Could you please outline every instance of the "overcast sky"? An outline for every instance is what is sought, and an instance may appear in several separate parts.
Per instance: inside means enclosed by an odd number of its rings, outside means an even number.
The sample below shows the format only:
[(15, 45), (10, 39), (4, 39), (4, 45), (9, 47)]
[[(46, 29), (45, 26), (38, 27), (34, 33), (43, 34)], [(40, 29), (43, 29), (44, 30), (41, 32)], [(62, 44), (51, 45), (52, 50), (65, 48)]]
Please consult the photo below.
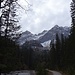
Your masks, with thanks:
[[(21, 28), (22, 26), (21, 30), (24, 31), (28, 30), (32, 32), (33, 33), (38, 33), (44, 30), (48, 30), (52, 28), (54, 25), (65, 26), (70, 26), (71, 24), (70, 6), (71, 0), (28, 0), (28, 3), (32, 5), (30, 7), (29, 5), (30, 8), (29, 9), (30, 10), (25, 13), (26, 12), (22, 9), (21, 8), (19, 15), (20, 13), (19, 21), (20, 19)], [(28, 9), (28, 8), (27, 4), (28, 5), (25, 1), (26, 0), (19, 0), (19, 2), (21, 5), (22, 6), (26, 9)]]

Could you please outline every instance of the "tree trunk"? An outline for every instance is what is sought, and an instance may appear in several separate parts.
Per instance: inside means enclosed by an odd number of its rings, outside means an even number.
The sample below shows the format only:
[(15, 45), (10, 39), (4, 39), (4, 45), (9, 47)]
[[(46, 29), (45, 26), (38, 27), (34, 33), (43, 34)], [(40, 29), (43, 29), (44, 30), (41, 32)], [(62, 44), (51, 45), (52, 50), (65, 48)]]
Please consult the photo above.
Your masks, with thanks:
[[(1, 15), (0, 17), (0, 37), (1, 35)], [(1, 0), (0, 1), (0, 11), (1, 9)]]

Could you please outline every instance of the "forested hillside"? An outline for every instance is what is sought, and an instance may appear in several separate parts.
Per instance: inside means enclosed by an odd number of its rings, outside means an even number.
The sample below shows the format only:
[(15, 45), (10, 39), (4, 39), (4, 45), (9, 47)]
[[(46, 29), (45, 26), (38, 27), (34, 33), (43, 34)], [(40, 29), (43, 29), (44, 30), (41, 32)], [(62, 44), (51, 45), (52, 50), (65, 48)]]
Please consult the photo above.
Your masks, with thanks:
[[(72, 0), (70, 8), (71, 8), (71, 19), (72, 17), (71, 30), (70, 29), (69, 34), (67, 33), (66, 32), (69, 32), (65, 30), (65, 32), (63, 30), (63, 28), (60, 28), (60, 31), (65, 33), (61, 33), (57, 30), (54, 32), (56, 32), (55, 35), (54, 33), (55, 39), (50, 35), (50, 34), (53, 29), (51, 29), (51, 30), (47, 32), (46, 30), (44, 35), (44, 32), (42, 33), (44, 36), (44, 37), (38, 38), (40, 39), (38, 40), (32, 40), (34, 39), (27, 41), (29, 40), (26, 40), (29, 36), (32, 37), (34, 36), (34, 35), (29, 32), (28, 31), (26, 32), (28, 37), (24, 38), (24, 37), (22, 38), (26, 41), (21, 41), (25, 43), (23, 45), (19, 45), (17, 42), (17, 40), (21, 37), (21, 33), (20, 30), (21, 26), (17, 23), (18, 21), (16, 17), (17, 17), (16, 11), (17, 9), (16, 4), (18, 0), (0, 0), (0, 12), (1, 10), (0, 15), (0, 74), (3, 73), (10, 73), (11, 71), (26, 70), (35, 70), (36, 74), (39, 75), (48, 75), (48, 73), (47, 69), (50, 70), (54, 70), (59, 71), (66, 74), (67, 75), (75, 75), (75, 1), (73, 0)], [(54, 39), (51, 39), (50, 45), (49, 49), (44, 48), (39, 42), (40, 40), (41, 44), (43, 42), (43, 38), (45, 38), (45, 41), (48, 41), (50, 37)], [(46, 38), (45, 35), (48, 35), (47, 36)], [(19, 4), (18, 5), (22, 8)], [(60, 34), (60, 36), (59, 37), (59, 32)], [(37, 34), (40, 35), (41, 37), (41, 34)], [(57, 28), (58, 29), (58, 25)], [(36, 36), (37, 36), (36, 34), (35, 37)], [(64, 35), (65, 34), (67, 35)]]

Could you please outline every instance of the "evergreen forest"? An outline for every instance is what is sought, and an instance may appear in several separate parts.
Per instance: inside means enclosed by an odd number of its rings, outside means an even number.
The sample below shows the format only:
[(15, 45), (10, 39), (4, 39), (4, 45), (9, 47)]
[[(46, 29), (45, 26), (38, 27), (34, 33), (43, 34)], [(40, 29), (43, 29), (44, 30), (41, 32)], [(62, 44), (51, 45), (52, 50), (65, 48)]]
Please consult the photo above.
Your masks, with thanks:
[[(61, 37), (60, 39), (58, 34), (56, 34), (56, 42), (55, 40), (51, 40), (49, 51), (40, 51), (40, 52), (36, 50), (33, 50), (33, 48), (27, 44), (26, 45), (21, 47), (17, 42), (17, 40), (21, 35), (20, 29), (21, 27), (17, 22), (19, 21), (15, 18), (17, 17), (16, 12), (17, 8), (16, 7), (17, 0), (0, 0), (0, 9), (1, 13), (0, 18), (0, 74), (3, 73), (8, 73), (12, 71), (29, 70), (35, 70), (37, 73), (37, 75), (48, 75), (47, 73), (47, 69), (52, 70), (60, 71), (61, 72), (66, 74), (64, 75), (75, 75), (75, 1), (73, 0), (72, 1), (70, 6), (71, 10), (71, 20), (72, 18), (71, 24), (71, 28), (70, 35), (67, 37), (66, 37), (62, 34), (61, 33)], [(4, 3), (4, 5), (1, 4)]]

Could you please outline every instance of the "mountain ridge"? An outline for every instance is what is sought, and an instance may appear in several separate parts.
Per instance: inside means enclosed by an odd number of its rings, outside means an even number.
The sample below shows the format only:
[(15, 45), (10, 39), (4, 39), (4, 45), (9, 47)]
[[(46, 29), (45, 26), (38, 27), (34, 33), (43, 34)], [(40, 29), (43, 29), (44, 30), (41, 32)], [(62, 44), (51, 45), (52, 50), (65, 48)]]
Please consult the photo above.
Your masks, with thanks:
[(21, 36), (18, 40), (18, 42), (21, 46), (22, 45), (26, 42), (24, 41), (36, 40), (43, 44), (44, 43), (45, 43), (51, 40), (55, 39), (56, 35), (56, 32), (59, 36), (60, 38), (62, 33), (65, 37), (69, 37), (68, 36), (70, 33), (70, 29), (72, 28), (68, 27), (61, 27), (57, 25), (54, 26), (54, 27), (49, 30), (45, 30), (42, 32), (37, 34), (33, 34), (29, 31), (27, 31), (23, 32)]

